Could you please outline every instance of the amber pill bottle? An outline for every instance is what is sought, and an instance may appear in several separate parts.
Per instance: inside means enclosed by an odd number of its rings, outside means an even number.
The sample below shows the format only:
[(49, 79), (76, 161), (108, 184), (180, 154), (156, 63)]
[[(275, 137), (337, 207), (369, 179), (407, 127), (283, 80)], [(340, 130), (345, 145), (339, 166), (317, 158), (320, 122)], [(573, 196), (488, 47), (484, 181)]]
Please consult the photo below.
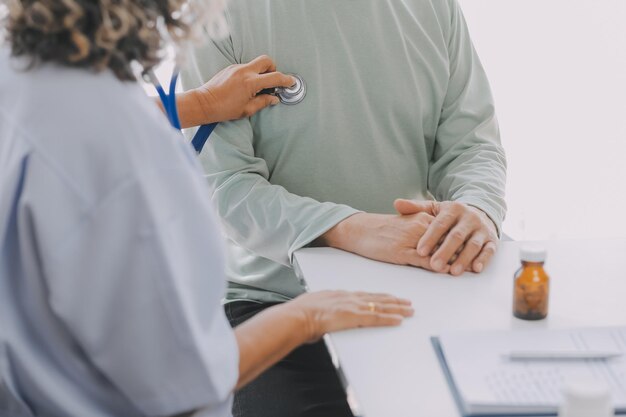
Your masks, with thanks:
[(547, 253), (544, 248), (532, 247), (523, 247), (520, 252), (520, 256), (522, 265), (519, 270), (515, 273), (514, 280), (513, 315), (518, 318), (526, 320), (540, 320), (546, 318), (548, 313), (549, 291), (549, 283), (550, 279), (544, 269), (544, 265)]

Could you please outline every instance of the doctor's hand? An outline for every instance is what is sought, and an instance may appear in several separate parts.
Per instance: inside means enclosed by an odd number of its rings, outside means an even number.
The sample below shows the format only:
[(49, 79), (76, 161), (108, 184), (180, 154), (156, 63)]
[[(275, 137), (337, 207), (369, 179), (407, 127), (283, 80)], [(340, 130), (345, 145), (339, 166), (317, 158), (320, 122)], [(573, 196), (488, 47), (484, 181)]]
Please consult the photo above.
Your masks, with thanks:
[(396, 326), (400, 324), (404, 318), (411, 317), (414, 311), (409, 300), (402, 299), (386, 294), (359, 292), (333, 291), (321, 291), (301, 295), (290, 302), (285, 304), (284, 307), (294, 309), (303, 315), (305, 338), (307, 342), (314, 342), (320, 339), (324, 334), (359, 327), (371, 327)]
[[(357, 254), (368, 258), (385, 262), (403, 265), (410, 265), (432, 270), (430, 254), (422, 255), (418, 253), (417, 247), (420, 240), (436, 217), (423, 211), (418, 213), (405, 215), (395, 215), (358, 213), (344, 220), (321, 236), (320, 240), (322, 244)], [(437, 272), (447, 273), (450, 269), (447, 265)]]
[(406, 318), (414, 314), (410, 301), (401, 299), (385, 294), (338, 291), (322, 291), (303, 294), (288, 302), (279, 304), (266, 309), (248, 320), (235, 327), (235, 335), (239, 349), (239, 379), (237, 383), (237, 389), (241, 388), (301, 344), (317, 341), (326, 333), (360, 327), (398, 326)]
[(401, 200), (395, 201), (395, 206), (400, 214), (412, 216), (418, 213), (427, 213), (435, 217), (419, 241), (417, 251), (420, 256), (427, 256), (431, 255), (430, 264), (431, 269), (438, 272), (449, 270), (450, 274), (458, 276), (467, 270), (481, 272), (496, 252), (498, 237), (496, 228), (493, 222), (482, 210), (463, 203), (448, 201), (444, 202)]
[[(186, 101), (183, 107), (196, 105), (196, 116), (195, 125), (205, 124), (249, 117), (268, 106), (278, 104), (279, 98), (268, 94), (256, 95), (263, 89), (275, 87), (289, 87), (295, 84), (296, 80), (290, 76), (276, 71), (275, 63), (267, 56), (260, 56), (249, 63), (229, 66), (218, 73), (204, 85), (185, 93)], [(199, 116), (203, 120), (198, 120)]]

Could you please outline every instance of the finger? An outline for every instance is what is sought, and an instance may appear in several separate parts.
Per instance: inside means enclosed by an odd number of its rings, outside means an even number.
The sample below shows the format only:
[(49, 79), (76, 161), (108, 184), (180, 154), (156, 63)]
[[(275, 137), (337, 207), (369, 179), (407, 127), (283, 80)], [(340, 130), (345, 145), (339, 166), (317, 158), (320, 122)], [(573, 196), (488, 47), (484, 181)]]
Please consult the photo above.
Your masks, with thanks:
[(293, 86), (296, 82), (295, 78), (289, 75), (284, 74), (280, 72), (271, 72), (269, 73), (261, 74), (257, 76), (256, 84), (256, 88), (257, 92), (267, 88), (280, 87), (289, 87)]
[(411, 317), (414, 313), (414, 309), (410, 306), (406, 305), (402, 305), (394, 303), (380, 303), (371, 302), (365, 303), (361, 306), (362, 309), (377, 313), (392, 314), (400, 315), (404, 317)]
[[(417, 267), (431, 271), (434, 271), (431, 265), (431, 258), (419, 255), (416, 249), (407, 250), (404, 256), (404, 264)], [(445, 265), (441, 271), (436, 271), (437, 272), (448, 273), (449, 269), (449, 265)]]
[[(433, 249), (431, 252), (431, 256), (438, 251), (441, 246), (441, 245), (445, 239), (445, 235), (440, 241)], [(449, 263), (451, 264), (457, 257), (461, 252), (463, 250), (464, 246), (462, 245), (456, 252), (452, 257)]]
[(473, 272), (480, 273), (489, 262), (495, 253), (497, 248), (496, 243), (492, 241), (488, 241), (484, 246), (477, 258), (473, 261), (472, 266)]
[(394, 207), (398, 213), (402, 215), (406, 215), (415, 214), (421, 212), (426, 212), (434, 216), (435, 208), (435, 202), (431, 201), (419, 201), (404, 199), (398, 199), (394, 201)]
[(452, 256), (448, 262), (449, 265), (452, 265), (458, 258), (458, 257), (461, 253), (465, 247), (465, 244), (462, 244)]
[(264, 94), (257, 96), (250, 100), (250, 101), (246, 107), (246, 111), (245, 113), (247, 117), (249, 117), (255, 114), (259, 111), (269, 106), (279, 104), (279, 98), (271, 95)]
[(486, 242), (487, 238), (485, 234), (481, 233), (474, 233), (466, 242), (462, 251), (452, 265), (450, 272), (451, 274), (456, 276), (460, 275), (468, 268), (481, 252)]
[(261, 55), (248, 63), (249, 67), (259, 74), (263, 74), (263, 73), (276, 71), (276, 67), (274, 62), (269, 56), (265, 55)]
[(434, 270), (439, 270), (444, 265), (449, 263), (452, 257), (461, 247), (469, 237), (474, 230), (469, 222), (463, 221), (452, 228), (440, 248), (432, 255), (431, 264)]
[[(458, 215), (451, 210), (440, 212), (432, 222), (420, 240), (417, 246), (418, 253), (423, 256), (426, 256), (432, 253), (432, 249), (436, 246), (437, 242), (449, 232), (458, 220)], [(446, 264), (443, 261), (441, 267)]]
[(369, 312), (360, 312), (359, 317), (359, 327), (378, 327), (397, 326), (401, 324), (405, 317), (395, 314), (375, 313)]
[[(429, 255), (431, 256), (438, 250), (445, 239), (445, 235), (444, 237), (442, 237), (438, 243), (434, 246)], [(419, 242), (418, 243), (419, 245)]]
[(356, 292), (358, 293), (354, 293), (361, 298), (365, 302), (372, 302), (382, 304), (395, 304), (400, 305), (409, 306), (413, 303), (407, 299), (399, 298), (390, 294), (380, 293)]

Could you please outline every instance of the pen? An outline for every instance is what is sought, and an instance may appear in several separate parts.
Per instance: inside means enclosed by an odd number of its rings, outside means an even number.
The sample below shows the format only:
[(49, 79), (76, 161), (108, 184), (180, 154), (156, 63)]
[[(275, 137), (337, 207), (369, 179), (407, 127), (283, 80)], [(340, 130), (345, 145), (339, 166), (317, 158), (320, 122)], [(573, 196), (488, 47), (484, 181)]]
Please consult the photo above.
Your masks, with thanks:
[(613, 351), (523, 351), (511, 351), (508, 355), (509, 360), (584, 360), (588, 359), (595, 360), (603, 360), (621, 357), (624, 353)]

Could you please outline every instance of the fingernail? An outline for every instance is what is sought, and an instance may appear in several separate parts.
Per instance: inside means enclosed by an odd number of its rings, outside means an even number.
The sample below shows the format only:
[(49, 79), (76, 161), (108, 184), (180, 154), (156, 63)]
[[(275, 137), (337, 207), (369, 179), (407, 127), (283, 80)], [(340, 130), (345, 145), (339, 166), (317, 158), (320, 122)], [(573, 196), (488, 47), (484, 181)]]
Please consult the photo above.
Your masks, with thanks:
[(477, 263), (475, 267), (476, 272), (481, 272), (483, 269), (483, 264), (481, 263)]
[(460, 275), (463, 271), (463, 269), (461, 265), (455, 265), (452, 269), (451, 271), (453, 275)]
[(421, 256), (427, 256), (429, 253), (429, 249), (426, 247), (421, 247), (423, 248), (418, 248), (418, 254)]
[(435, 270), (439, 271), (443, 266), (443, 261), (439, 260), (435, 260), (432, 265)]
[(278, 97), (273, 97), (271, 101), (271, 105), (275, 105), (279, 104), (280, 100)]

